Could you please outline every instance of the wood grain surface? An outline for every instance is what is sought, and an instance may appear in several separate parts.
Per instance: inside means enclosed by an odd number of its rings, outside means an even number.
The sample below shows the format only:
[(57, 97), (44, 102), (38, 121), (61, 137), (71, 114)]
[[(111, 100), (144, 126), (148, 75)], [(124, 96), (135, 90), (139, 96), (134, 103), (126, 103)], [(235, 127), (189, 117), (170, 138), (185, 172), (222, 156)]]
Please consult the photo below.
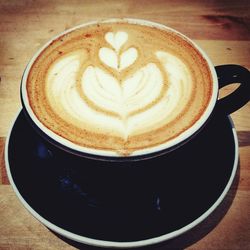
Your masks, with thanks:
[[(36, 51), (40, 47), (53, 36), (71, 27), (88, 21), (114, 17), (129, 17), (146, 19), (167, 25), (178, 30), (197, 42), (207, 53), (215, 65), (224, 64), (239, 64), (250, 69), (250, 0), (235, 1), (217, 0), (198, 1), (180, 0), (176, 1), (160, 0), (130, 0), (124, 1), (108, 0), (104, 1), (78, 0), (60, 0), (56, 1), (44, 0), (35, 1), (31, 0), (0, 0), (0, 249), (82, 249), (87, 250), (95, 248), (74, 243), (58, 237), (30, 215), (17, 198), (9, 184), (5, 169), (3, 155), (5, 139), (13, 119), (21, 106), (19, 94), (20, 81), (24, 69), (29, 60)], [(149, 249), (237, 249), (241, 250), (250, 249), (250, 102), (232, 115), (239, 138), (240, 152), (240, 162), (236, 178), (228, 194), (218, 209), (203, 222), (189, 232), (160, 246), (155, 246)], [(231, 85), (222, 89), (220, 94), (225, 95), (233, 91), (236, 85)]]

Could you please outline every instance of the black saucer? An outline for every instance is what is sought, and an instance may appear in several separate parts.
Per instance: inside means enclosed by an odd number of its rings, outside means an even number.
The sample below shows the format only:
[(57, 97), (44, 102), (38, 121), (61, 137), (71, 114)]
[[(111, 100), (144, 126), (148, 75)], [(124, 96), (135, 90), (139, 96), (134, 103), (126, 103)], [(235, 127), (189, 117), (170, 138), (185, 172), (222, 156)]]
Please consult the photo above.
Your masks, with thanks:
[(214, 115), (203, 130), (191, 141), (180, 148), (166, 155), (145, 161), (147, 165), (153, 167), (160, 164), (164, 170), (154, 176), (154, 181), (148, 185), (154, 190), (154, 196), (150, 205), (133, 209), (133, 204), (128, 204), (122, 207), (116, 206), (103, 206), (95, 197), (88, 193), (76, 177), (80, 173), (72, 172), (70, 163), (79, 164), (95, 164), (95, 161), (66, 154), (46, 142), (36, 134), (25, 118), (21, 110), (6, 141), (6, 153), (5, 157), (7, 170), (10, 181), (17, 195), (25, 207), (39, 220), (52, 230), (66, 237), (82, 243), (99, 246), (114, 247), (132, 247), (153, 244), (172, 238), (189, 230), (205, 219), (220, 203), (229, 189), (235, 175), (238, 159), (238, 144), (235, 131), (229, 118)]

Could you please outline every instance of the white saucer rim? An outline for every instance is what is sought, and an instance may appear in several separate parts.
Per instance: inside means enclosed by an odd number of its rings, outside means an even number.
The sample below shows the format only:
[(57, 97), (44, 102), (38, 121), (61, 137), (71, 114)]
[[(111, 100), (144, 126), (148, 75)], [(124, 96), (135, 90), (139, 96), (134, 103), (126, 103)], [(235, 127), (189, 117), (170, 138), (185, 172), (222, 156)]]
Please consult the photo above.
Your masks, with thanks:
[(209, 209), (199, 217), (192, 222), (181, 228), (172, 232), (159, 236), (148, 239), (136, 241), (126, 242), (121, 242), (109, 241), (94, 239), (73, 233), (61, 228), (50, 222), (37, 213), (25, 200), (19, 192), (16, 186), (11, 174), (9, 161), (8, 156), (9, 142), (12, 131), (16, 121), (22, 110), (22, 107), (13, 120), (7, 136), (6, 138), (4, 156), (5, 160), (5, 164), (8, 178), (13, 189), (18, 198), (23, 205), (35, 218), (47, 227), (53, 231), (67, 238), (77, 242), (89, 245), (107, 248), (132, 248), (152, 245), (166, 241), (176, 237), (190, 230), (196, 226), (208, 217), (220, 204), (228, 192), (231, 186), (237, 171), (239, 154), (239, 150), (238, 139), (235, 127), (232, 118), (228, 116), (232, 129), (234, 139), (235, 149), (233, 169), (232, 170), (231, 175), (223, 191), (219, 197)]

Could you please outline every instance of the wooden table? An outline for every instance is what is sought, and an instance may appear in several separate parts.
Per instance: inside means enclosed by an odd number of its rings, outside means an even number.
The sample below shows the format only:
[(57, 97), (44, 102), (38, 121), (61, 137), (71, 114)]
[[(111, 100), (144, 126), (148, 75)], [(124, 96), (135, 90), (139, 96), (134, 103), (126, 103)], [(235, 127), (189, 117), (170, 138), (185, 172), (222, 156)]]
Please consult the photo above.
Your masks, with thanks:
[[(196, 41), (208, 54), (215, 65), (232, 63), (242, 65), (250, 69), (250, 18), (249, 14), (250, 4), (249, 0), (233, 1), (201, 1), (194, 1), (182, 0), (178, 1), (150, 0), (109, 1), (73, 0), (69, 1), (63, 0), (57, 1), (43, 0), (37, 1), (25, 0), (18, 0), (12, 1), (0, 0), (0, 157), (0, 249), (93, 249), (87, 246), (82, 246), (65, 241), (58, 237), (30, 215), (18, 200), (9, 184), (6, 174), (3, 155), (5, 139), (12, 120), (21, 106), (19, 94), (19, 88), (21, 76), (27, 62), (40, 46), (53, 36), (73, 26), (92, 20), (111, 17), (130, 17), (146, 19), (162, 23), (180, 31)], [(240, 163), (238, 172), (232, 187), (220, 207), (206, 220), (188, 233), (165, 244), (151, 249), (250, 249), (250, 103), (231, 115), (238, 133), (240, 148)], [(232, 85), (221, 90), (223, 96), (236, 87)]]

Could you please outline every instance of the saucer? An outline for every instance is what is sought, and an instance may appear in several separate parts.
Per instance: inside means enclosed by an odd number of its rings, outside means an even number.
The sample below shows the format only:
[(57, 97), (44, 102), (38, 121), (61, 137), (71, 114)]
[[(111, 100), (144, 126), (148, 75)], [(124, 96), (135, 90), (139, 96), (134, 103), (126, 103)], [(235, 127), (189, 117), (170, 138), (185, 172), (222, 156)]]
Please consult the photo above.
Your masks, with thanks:
[(168, 240), (186, 232), (201, 222), (216, 209), (227, 193), (235, 176), (238, 160), (238, 143), (236, 133), (231, 118), (214, 115), (199, 134), (190, 141), (176, 150), (152, 159), (146, 160), (145, 164), (153, 167), (161, 165), (163, 170), (154, 176), (154, 181), (148, 185), (153, 189), (154, 196), (151, 203), (138, 208), (130, 204), (123, 203), (123, 207), (114, 205), (102, 206), (99, 200), (85, 190), (84, 185), (80, 185), (74, 178), (78, 173), (72, 173), (70, 163), (75, 162), (82, 164), (95, 164), (92, 160), (69, 155), (48, 143), (36, 133), (27, 121), (22, 110), (21, 110), (13, 124), (6, 141), (5, 158), (8, 177), (13, 188), (20, 201), (31, 214), (51, 230), (69, 239), (85, 244), (103, 247), (113, 247), (122, 248), (146, 246)]

